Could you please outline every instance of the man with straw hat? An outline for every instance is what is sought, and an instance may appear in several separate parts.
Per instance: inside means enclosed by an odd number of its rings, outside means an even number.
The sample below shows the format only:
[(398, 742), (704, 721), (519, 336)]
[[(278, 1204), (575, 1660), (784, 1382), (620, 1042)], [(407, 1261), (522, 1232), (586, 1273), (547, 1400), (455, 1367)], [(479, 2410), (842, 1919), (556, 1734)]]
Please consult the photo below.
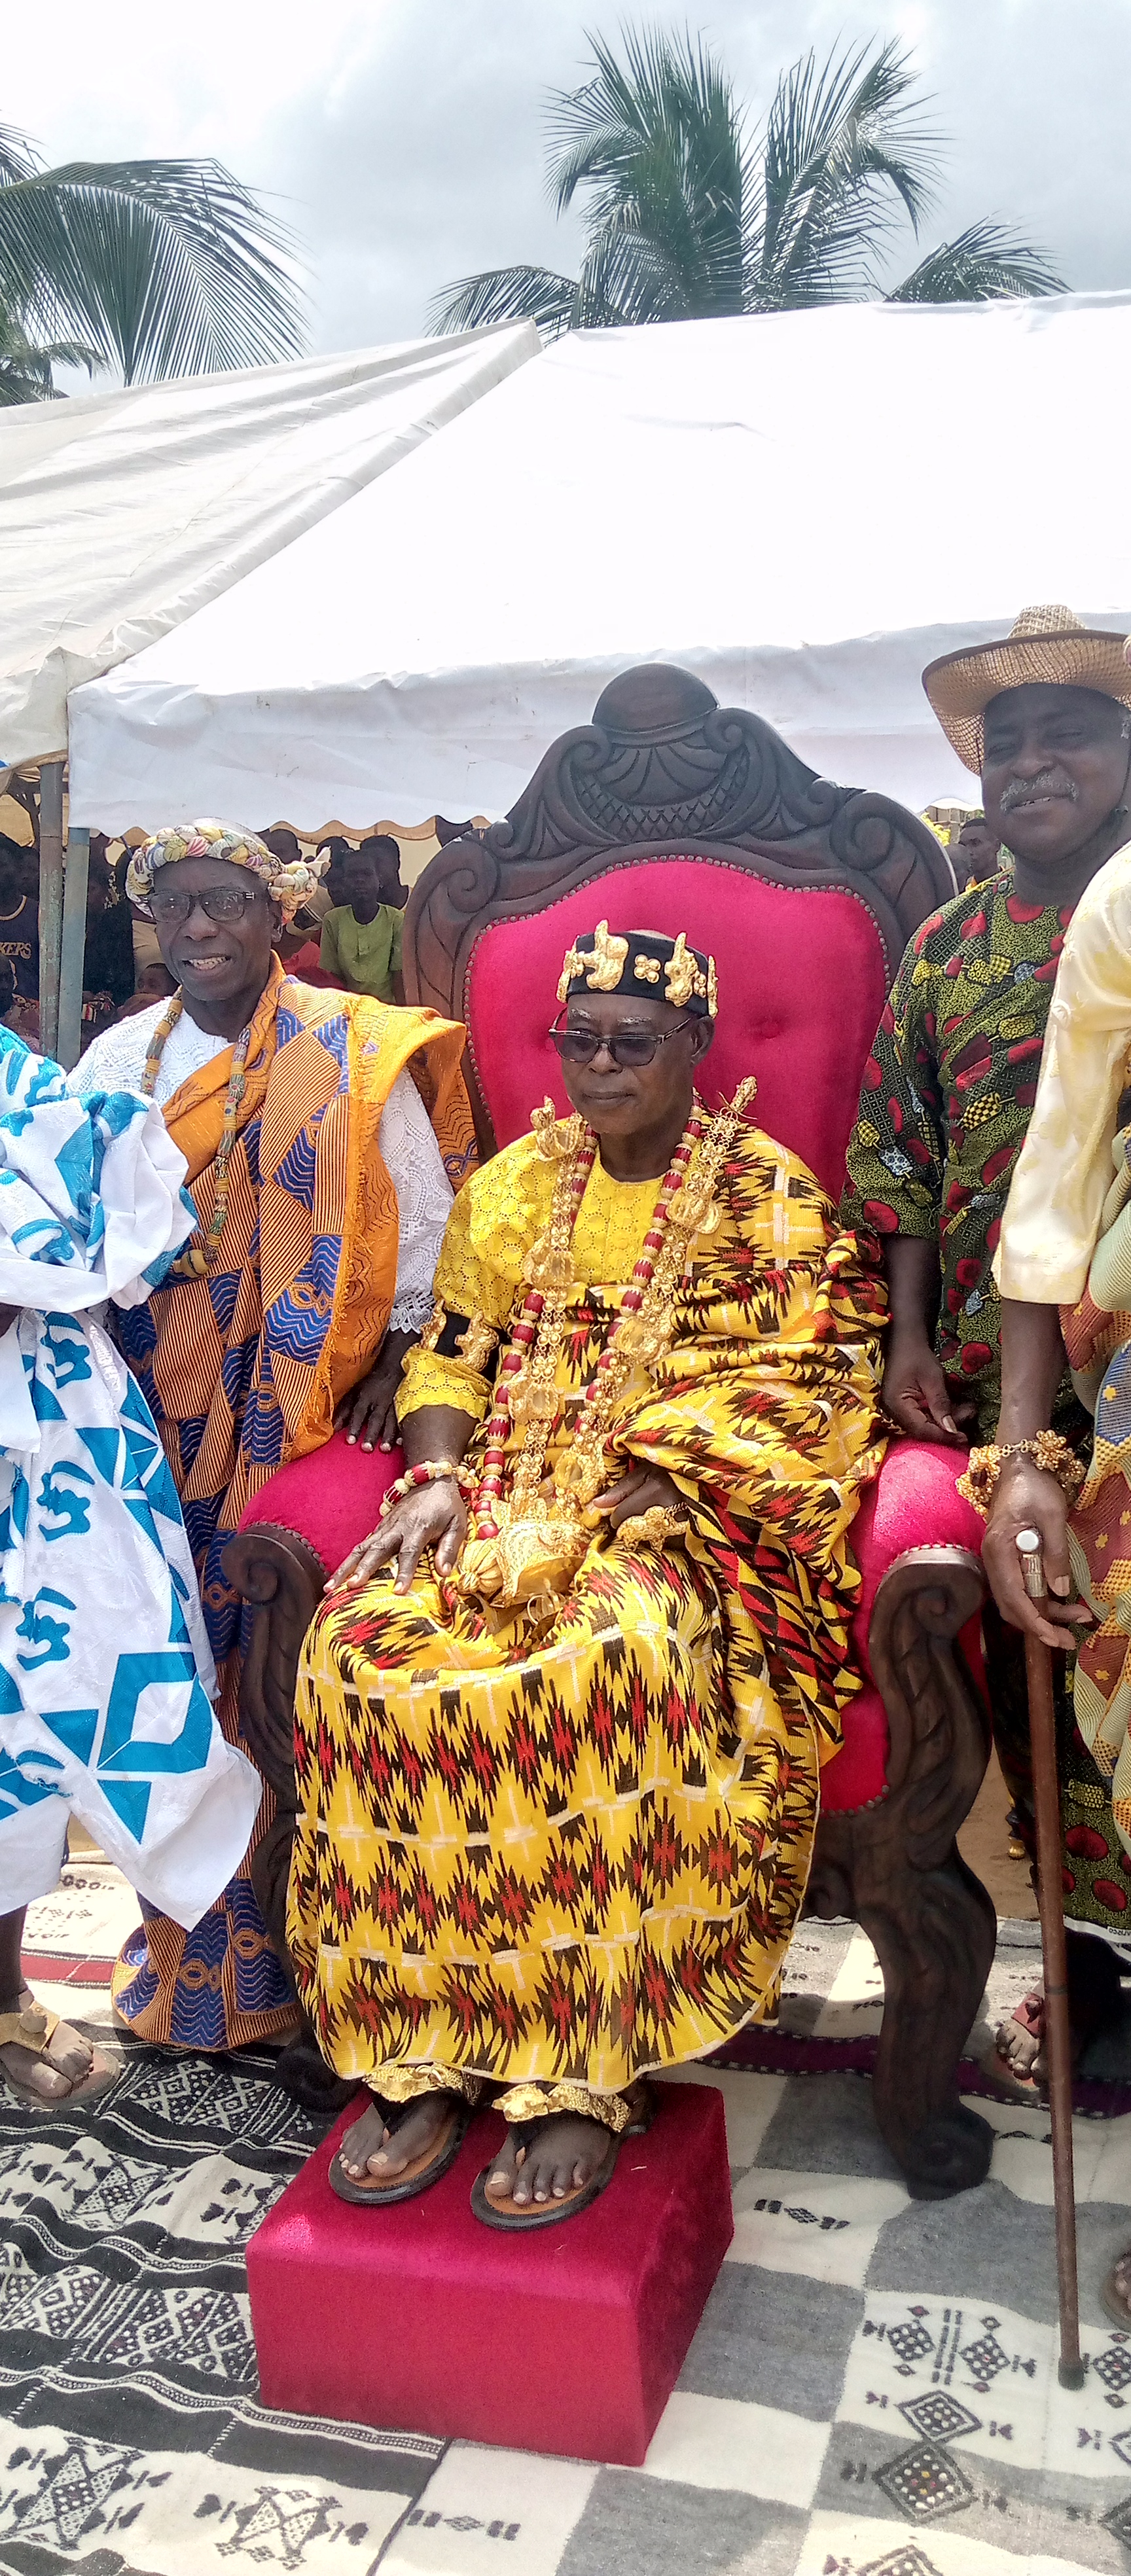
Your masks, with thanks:
[[(1013, 866), (957, 897), (922, 926), (904, 958), (875, 1040), (848, 1155), (844, 1218), (872, 1224), (883, 1238), (892, 1317), (882, 1402), (894, 1426), (909, 1435), (959, 1446), (995, 1437), (1000, 1397), (1000, 1307), (992, 1267), (1012, 1174), (1034, 1105), (1045, 1026), (1066, 929), (1090, 879), (1128, 838), (1131, 686), (1122, 633), (1087, 627), (1064, 606), (1023, 610), (1008, 636), (938, 660), (924, 674), (924, 687), (946, 735), (966, 766), (980, 775), (985, 818)], [(1123, 1925), (1126, 1890), (1116, 1879), (1094, 1819), (1107, 1798), (1101, 1776), (1073, 1733), (1064, 1710), (1061, 1800), (1067, 1841), (1066, 1912), (1091, 1927)], [(984, 1624), (995, 1741), (1026, 1845), (1034, 1851), (1023, 1639), (989, 1603)], [(1069, 1937), (1069, 1976), (1074, 2032), (1081, 2042), (1119, 2004), (1118, 1964), (1105, 1944)], [(1007, 2089), (1036, 2092), (1042, 2072), (1043, 2002), (1031, 1995), (999, 2034), (994, 2068)], [(1090, 1443), (1091, 1425), (1065, 1372), (1050, 1417), (1067, 1456)]]

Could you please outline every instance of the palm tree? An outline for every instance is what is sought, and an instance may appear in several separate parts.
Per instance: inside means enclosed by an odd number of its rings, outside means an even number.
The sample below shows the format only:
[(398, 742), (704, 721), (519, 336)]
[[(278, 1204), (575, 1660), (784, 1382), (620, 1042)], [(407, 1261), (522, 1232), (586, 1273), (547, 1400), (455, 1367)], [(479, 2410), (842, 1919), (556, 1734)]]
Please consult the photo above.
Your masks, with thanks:
[[(559, 216), (586, 190), (588, 246), (577, 278), (523, 264), (463, 279), (436, 301), (431, 326), (443, 333), (503, 319), (533, 318), (550, 337), (571, 328), (779, 310), (881, 295), (878, 270), (896, 229), (908, 220), (915, 234), (936, 190), (941, 138), (921, 121), (910, 59), (894, 42), (830, 56), (820, 68), (812, 51), (780, 77), (762, 136), (751, 141), (727, 73), (700, 38), (624, 30), (622, 62), (601, 38), (592, 38), (594, 71), (577, 91), (552, 94), (548, 185)], [(1064, 284), (1041, 252), (990, 220), (935, 248), (900, 285), (886, 290), (887, 300), (948, 301), (1057, 292)]]
[(0, 401), (39, 399), (52, 391), (52, 362), (117, 367), (125, 384), (260, 363), (297, 354), (303, 343), (298, 288), (284, 260), (288, 239), (248, 190), (215, 161), (175, 160), (72, 164), (46, 170), (25, 136), (0, 128), (0, 365), (12, 390), (0, 392)]
[(31, 340), (21, 318), (0, 308), (0, 408), (58, 397), (53, 378), (53, 365), (86, 366), (89, 373), (98, 362), (97, 353), (83, 342)]

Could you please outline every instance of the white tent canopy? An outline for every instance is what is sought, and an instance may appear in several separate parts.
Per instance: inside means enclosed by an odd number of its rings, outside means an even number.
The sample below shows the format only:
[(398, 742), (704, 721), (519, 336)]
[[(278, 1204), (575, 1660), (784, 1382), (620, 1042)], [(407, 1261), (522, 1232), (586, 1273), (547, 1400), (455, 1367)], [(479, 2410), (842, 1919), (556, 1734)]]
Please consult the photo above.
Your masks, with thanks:
[[(350, 499), (539, 350), (534, 326), (521, 324), (312, 361), (209, 375), (64, 401), (15, 407), (0, 416), (0, 765), (35, 760), (65, 749), (67, 691), (142, 650)], [(305, 611), (292, 599), (287, 618)]]
[(301, 829), (339, 818), (506, 810), (555, 735), (587, 719), (606, 679), (635, 660), (672, 659), (696, 670), (722, 701), (758, 710), (817, 771), (912, 803), (977, 793), (940, 735), (920, 690), (921, 669), (934, 656), (1003, 631), (1027, 602), (1060, 599), (1099, 624), (1131, 626), (1131, 561), (1121, 429), (1131, 388), (1131, 295), (1119, 293), (947, 308), (874, 305), (569, 336), (514, 373), (424, 448), (154, 646), (71, 698), (72, 814), (109, 830), (185, 812), (284, 813)]

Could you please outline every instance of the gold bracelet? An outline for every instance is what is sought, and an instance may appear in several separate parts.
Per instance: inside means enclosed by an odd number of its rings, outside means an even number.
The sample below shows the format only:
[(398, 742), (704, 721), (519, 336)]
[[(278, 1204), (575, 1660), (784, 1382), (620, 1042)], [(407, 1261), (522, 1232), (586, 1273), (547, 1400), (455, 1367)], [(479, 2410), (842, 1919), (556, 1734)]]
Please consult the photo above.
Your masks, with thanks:
[(668, 1536), (687, 1535), (688, 1521), (686, 1510), (674, 1507), (652, 1506), (640, 1514), (633, 1514), (621, 1522), (614, 1535), (627, 1540), (632, 1544), (646, 1543), (656, 1545)]
[(1030, 1456), (1038, 1469), (1055, 1476), (1070, 1506), (1074, 1502), (1088, 1472), (1065, 1439), (1053, 1430), (1046, 1428), (1032, 1438), (1005, 1444), (992, 1444), (971, 1449), (967, 1469), (956, 1485), (958, 1492), (976, 1508), (983, 1518), (988, 1518), (1002, 1467), (1012, 1455)]

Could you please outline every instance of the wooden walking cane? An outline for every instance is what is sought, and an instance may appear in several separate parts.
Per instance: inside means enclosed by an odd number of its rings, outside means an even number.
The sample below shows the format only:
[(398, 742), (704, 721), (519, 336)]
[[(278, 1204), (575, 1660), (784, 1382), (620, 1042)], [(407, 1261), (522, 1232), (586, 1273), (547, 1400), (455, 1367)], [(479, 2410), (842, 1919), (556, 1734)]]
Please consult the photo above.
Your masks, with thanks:
[[(1044, 1971), (1045, 2037), (1049, 2074), (1060, 2335), (1059, 2381), (1062, 2387), (1079, 2389), (1086, 2375), (1080, 2353), (1072, 2126), (1072, 2073), (1061, 1855), (1061, 1830), (1051, 1649), (1040, 1639), (1025, 1634), (1025, 1645), (1034, 1793), (1038, 1889)], [(1016, 1538), (1026, 1592), (1037, 1606), (1047, 1600), (1039, 1532), (1026, 1528)]]

